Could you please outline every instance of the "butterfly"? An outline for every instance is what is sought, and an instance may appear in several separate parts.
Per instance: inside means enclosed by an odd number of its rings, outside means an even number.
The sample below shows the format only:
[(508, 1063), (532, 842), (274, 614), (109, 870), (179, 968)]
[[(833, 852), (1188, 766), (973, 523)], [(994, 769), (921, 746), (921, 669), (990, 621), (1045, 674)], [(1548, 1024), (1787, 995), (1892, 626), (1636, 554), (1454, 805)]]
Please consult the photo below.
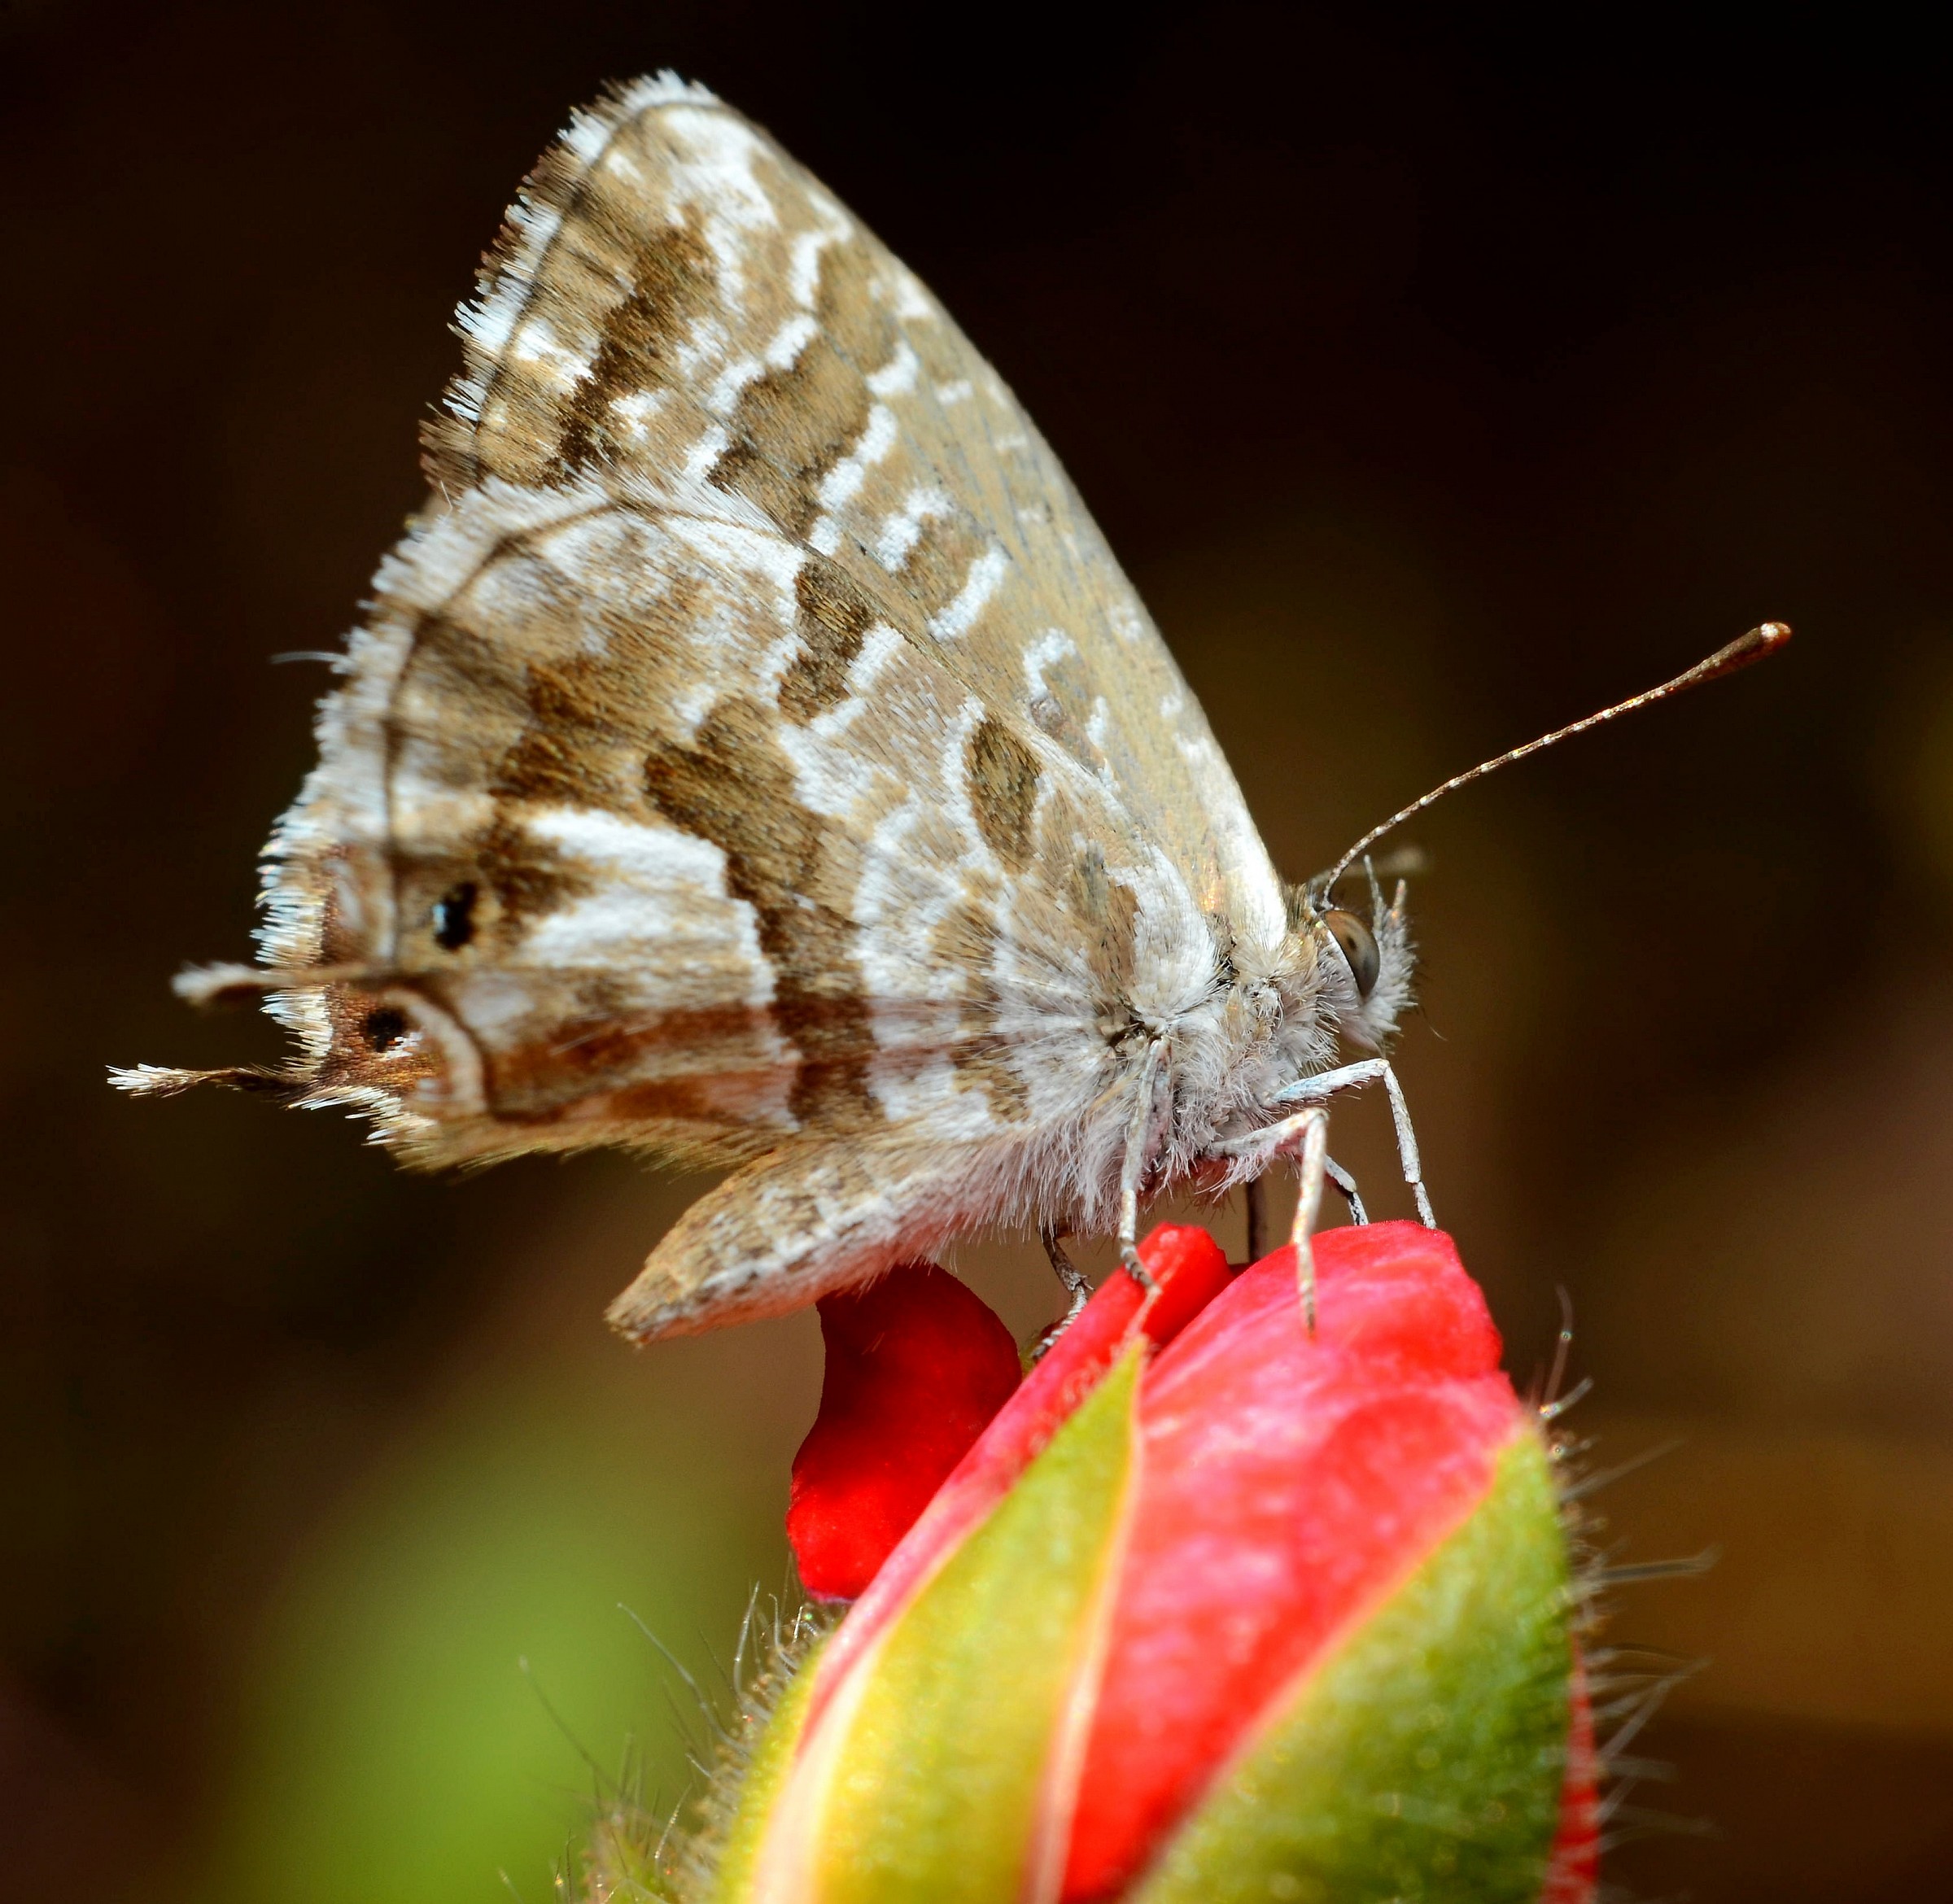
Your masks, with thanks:
[(1053, 453), (999, 378), (915, 276), (769, 138), (701, 87), (664, 74), (621, 88), (578, 116), (526, 182), (459, 323), (465, 360), (424, 444), (430, 500), (382, 565), (318, 718), (319, 762), (269, 843), (260, 966), (193, 969), (177, 982), (193, 999), (260, 993), (299, 1046), (281, 1069), (122, 1071), (125, 1088), (164, 1094), (203, 1081), (363, 1112), (404, 1160), (432, 1166), (609, 1144), (732, 1173), (689, 1208), (612, 1308), (618, 1328), (645, 1340), (792, 1308), (986, 1225), (1036, 1227), (1075, 1288), (1059, 1238), (1116, 1234), (1129, 1269), (1142, 1199), (1175, 1186), (1219, 1193), (1291, 1156), (1304, 1166), (1301, 1242), (1326, 1173), (1322, 1106), (1335, 1091), (1379, 1080), (1391, 1094), (1405, 1175), (1432, 1220), (1401, 1091), (1381, 1055), (1336, 1064), (1344, 1045), (1380, 1054), (1409, 1003), (1413, 959), (1401, 886), (1350, 910), (1277, 875), (1201, 710)]

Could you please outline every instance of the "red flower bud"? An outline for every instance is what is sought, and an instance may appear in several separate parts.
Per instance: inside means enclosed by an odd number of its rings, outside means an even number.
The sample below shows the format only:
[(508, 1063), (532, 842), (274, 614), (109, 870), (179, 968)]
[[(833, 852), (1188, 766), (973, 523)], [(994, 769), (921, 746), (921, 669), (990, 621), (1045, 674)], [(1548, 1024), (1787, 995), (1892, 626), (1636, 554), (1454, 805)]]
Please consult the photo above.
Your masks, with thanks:
[[(823, 1308), (831, 1359), (820, 1418), (797, 1465), (792, 1533), (810, 1584), (865, 1589), (767, 1736), (767, 1775), (749, 1781), (715, 1896), (793, 1904), (921, 1897), (1038, 1904), (1373, 1895), (1484, 1904), (1582, 1904), (1593, 1895), (1596, 1831), (1592, 1736), (1571, 1636), (1569, 1570), (1542, 1438), (1498, 1368), (1499, 1337), (1447, 1238), (1405, 1223), (1330, 1231), (1317, 1239), (1317, 1328), (1304, 1328), (1287, 1249), (1234, 1277), (1204, 1232), (1163, 1229), (1143, 1247), (1159, 1295), (1115, 1275), (1023, 1383), (1009, 1391), (999, 1324), (939, 1270), (913, 1269)], [(899, 1525), (955, 1462), (905, 1535)]]

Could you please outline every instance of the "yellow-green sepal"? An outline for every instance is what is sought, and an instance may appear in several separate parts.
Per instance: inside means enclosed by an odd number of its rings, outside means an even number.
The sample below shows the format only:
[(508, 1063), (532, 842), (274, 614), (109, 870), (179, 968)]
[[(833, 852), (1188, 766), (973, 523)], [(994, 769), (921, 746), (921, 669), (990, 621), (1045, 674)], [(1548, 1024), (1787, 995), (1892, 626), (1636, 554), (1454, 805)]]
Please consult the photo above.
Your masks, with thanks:
[(1311, 1671), (1187, 1819), (1132, 1894), (1134, 1904), (1535, 1904), (1558, 1823), (1571, 1712), (1572, 1592), (1556, 1492), (1540, 1438), (1527, 1430), (1502, 1451), (1487, 1497), (1392, 1595)]
[(806, 1842), (792, 1857), (807, 1880), (800, 1894), (829, 1904), (1017, 1904), (1033, 1863), (1060, 1841), (1069, 1795), (1052, 1773), (1075, 1683), (1096, 1662), (1134, 1462), (1134, 1404), (1141, 1356), (1131, 1351), (1060, 1428), (1003, 1500), (924, 1586), (861, 1666), (864, 1682), (836, 1695), (837, 1736), (815, 1746), (823, 1788), (807, 1815)]
[(712, 1884), (706, 1895), (710, 1904), (737, 1904), (751, 1896), (754, 1876), (771, 1813), (790, 1772), (810, 1710), (819, 1661), (827, 1641), (824, 1636), (799, 1659), (764, 1725), (752, 1744), (740, 1782), (737, 1801), (713, 1863)]

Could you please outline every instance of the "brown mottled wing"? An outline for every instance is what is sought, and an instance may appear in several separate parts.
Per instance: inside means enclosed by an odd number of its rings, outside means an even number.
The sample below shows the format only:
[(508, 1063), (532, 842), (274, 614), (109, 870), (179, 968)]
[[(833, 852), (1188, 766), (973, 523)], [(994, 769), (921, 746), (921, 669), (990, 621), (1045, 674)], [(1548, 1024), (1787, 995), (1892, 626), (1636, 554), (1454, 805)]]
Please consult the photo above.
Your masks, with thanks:
[(824, 557), (867, 592), (910, 603), (941, 665), (994, 710), (1032, 725), (1099, 781), (1178, 867), (1200, 908), (1221, 917), (1235, 937), (1273, 947), (1283, 932), (1282, 891), (1232, 775), (1193, 697), (1054, 455), (1000, 379), (915, 277), (769, 138), (706, 93), (665, 77), (637, 83), (579, 121), (532, 180), (478, 304), (464, 318), (470, 362), (430, 446), (435, 482), (452, 491), (491, 478), (544, 487), (587, 478), (627, 488), (636, 473), (695, 480), (749, 500), (789, 539)]
[(585, 479), (519, 489), (490, 476), (411, 536), (380, 573), (374, 613), (352, 645), (350, 683), (323, 712), (321, 763), (277, 836), (267, 948), (276, 965), (365, 967), (369, 979), (286, 994), (282, 1003), (310, 1048), (309, 1096), (373, 1110), (387, 1136), (429, 1162), (613, 1142), (728, 1161), (803, 1134), (973, 1144), (1080, 1115), (1115, 1075), (1114, 1033), (1130, 1009), (1183, 1010), (1210, 982), (1213, 948), (1182, 881), (1099, 783), (1042, 735), (994, 714), (939, 663), (908, 602), (864, 593), (834, 561), (790, 542), (748, 501), (706, 486), (618, 492)]
[(1273, 879), (1199, 714), (1055, 464), (992, 375), (907, 273), (758, 132), (699, 90), (644, 81), (575, 121), (518, 203), (465, 325), (468, 362), (429, 448), (435, 504), (383, 566), (320, 726), (321, 762), (274, 838), (264, 947), (272, 963), (347, 975), (279, 998), (307, 1056), (275, 1089), (372, 1111), (387, 1138), (430, 1162), (611, 1142), (727, 1161), (810, 1138), (963, 1147), (1077, 1124), (1117, 1082), (1133, 1026), (1175, 1021), (1209, 993), (1219, 941), (1260, 935)]

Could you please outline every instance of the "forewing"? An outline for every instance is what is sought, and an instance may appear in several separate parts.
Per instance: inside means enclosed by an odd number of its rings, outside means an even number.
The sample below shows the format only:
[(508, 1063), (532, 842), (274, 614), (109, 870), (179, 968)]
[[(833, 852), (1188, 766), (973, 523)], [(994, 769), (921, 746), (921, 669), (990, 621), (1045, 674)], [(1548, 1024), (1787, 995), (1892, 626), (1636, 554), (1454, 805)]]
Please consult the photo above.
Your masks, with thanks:
[(820, 186), (762, 133), (705, 92), (666, 77), (638, 83), (579, 119), (531, 180), (475, 304), (464, 317), (469, 365), (430, 444), (435, 481), (452, 491), (491, 475), (529, 486), (683, 477), (749, 500), (790, 540), (824, 555), (870, 592), (904, 597), (940, 663), (994, 711), (1033, 727), (1101, 782), (1178, 867), (1196, 902), (1235, 940), (1273, 950), (1285, 927), (1281, 888), (1204, 716), (1051, 451), (1002, 382), (920, 282)]

